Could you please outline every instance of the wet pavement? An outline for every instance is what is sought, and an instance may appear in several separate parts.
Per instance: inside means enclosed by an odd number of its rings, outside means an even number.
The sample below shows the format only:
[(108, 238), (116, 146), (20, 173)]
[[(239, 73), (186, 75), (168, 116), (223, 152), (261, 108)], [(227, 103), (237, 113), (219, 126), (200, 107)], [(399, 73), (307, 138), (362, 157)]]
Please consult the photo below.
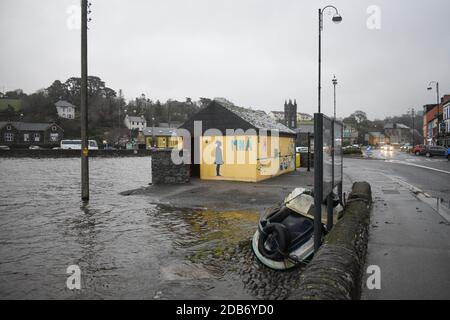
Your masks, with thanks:
[[(216, 188), (216, 205), (210, 208), (201, 201), (202, 192), (197, 190), (198, 197), (191, 196), (179, 197), (175, 194), (163, 193), (156, 197), (165, 201), (157, 201), (146, 192), (150, 181), (150, 160), (146, 158), (127, 158), (105, 159), (91, 159), (91, 202), (84, 206), (80, 201), (80, 164), (78, 159), (0, 159), (0, 175), (3, 185), (0, 196), (0, 298), (5, 299), (243, 299), (286, 298), (302, 268), (286, 273), (276, 273), (262, 266), (256, 261), (250, 248), (250, 239), (254, 232), (260, 215), (265, 205), (256, 201), (269, 193), (273, 195), (266, 203), (282, 198), (291, 191), (275, 179), (264, 186), (254, 187), (250, 184), (227, 184), (228, 187)], [(82, 290), (72, 292), (66, 288), (67, 268), (71, 265), (78, 265), (82, 272)], [(238, 195), (242, 203), (233, 199), (233, 193), (240, 188), (248, 189), (247, 193)], [(285, 177), (297, 185), (297, 176)]]
[[(381, 269), (381, 290), (369, 290), (363, 280), (363, 299), (450, 299), (450, 274), (447, 269), (450, 264), (450, 222), (444, 206), (446, 200), (450, 195), (447, 191), (449, 187), (450, 161), (436, 158), (428, 159), (395, 152), (389, 159), (378, 161), (350, 159), (345, 160), (347, 188), (352, 181), (365, 180), (371, 182), (374, 200), (369, 238), (368, 253), (366, 265), (378, 265)], [(443, 198), (439, 212), (433, 204), (438, 200), (432, 197)], [(408, 165), (408, 162), (420, 163), (420, 167)], [(437, 167), (440, 171), (432, 170)]]

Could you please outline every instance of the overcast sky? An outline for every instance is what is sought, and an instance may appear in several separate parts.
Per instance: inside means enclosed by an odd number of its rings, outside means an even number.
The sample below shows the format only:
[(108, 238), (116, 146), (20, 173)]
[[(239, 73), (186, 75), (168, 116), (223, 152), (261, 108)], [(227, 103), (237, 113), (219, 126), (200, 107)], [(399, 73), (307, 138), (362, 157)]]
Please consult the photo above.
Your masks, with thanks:
[[(325, 15), (323, 38), (323, 112), (332, 115), (333, 95), (331, 80), (334, 73), (338, 79), (338, 116), (345, 116), (358, 109), (365, 111), (372, 119), (406, 112), (410, 107), (421, 108), (424, 104), (436, 102), (435, 92), (425, 90), (430, 80), (439, 80), (441, 94), (450, 93), (450, 1), (446, 0), (347, 0), (325, 1), (275, 0), (93, 0), (89, 37), (89, 74), (100, 76), (108, 86), (116, 90), (122, 89), (128, 100), (144, 93), (153, 100), (184, 99), (188, 97), (224, 97), (239, 105), (266, 110), (282, 110), (285, 99), (297, 99), (300, 112), (314, 113), (317, 109), (318, 8), (330, 4), (336, 5), (343, 17), (343, 22), (336, 26), (331, 20), (332, 15)], [(72, 28), (71, 6), (79, 5), (79, 0), (0, 0), (0, 7), (0, 90), (21, 88), (28, 93), (47, 87), (56, 79), (63, 81), (72, 76), (80, 76), (80, 31)], [(370, 5), (377, 5), (381, 11), (381, 29), (369, 29), (366, 21), (374, 17), (366, 11)]]

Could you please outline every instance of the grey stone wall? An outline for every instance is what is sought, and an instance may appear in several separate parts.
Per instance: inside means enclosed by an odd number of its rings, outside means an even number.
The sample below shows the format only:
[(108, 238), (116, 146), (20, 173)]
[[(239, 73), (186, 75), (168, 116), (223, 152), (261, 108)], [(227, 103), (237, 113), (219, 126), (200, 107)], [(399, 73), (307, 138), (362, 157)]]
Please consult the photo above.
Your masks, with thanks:
[(190, 165), (185, 164), (177, 165), (174, 164), (171, 159), (172, 150), (166, 149), (162, 150), (152, 151), (152, 184), (180, 184), (189, 183), (190, 179)]
[(360, 298), (362, 280), (368, 241), (368, 229), (370, 218), (370, 206), (372, 199), (370, 185), (365, 182), (357, 182), (353, 186), (343, 218), (335, 226), (327, 236), (323, 245), (300, 277), (299, 288), (288, 299), (297, 300), (354, 300)]

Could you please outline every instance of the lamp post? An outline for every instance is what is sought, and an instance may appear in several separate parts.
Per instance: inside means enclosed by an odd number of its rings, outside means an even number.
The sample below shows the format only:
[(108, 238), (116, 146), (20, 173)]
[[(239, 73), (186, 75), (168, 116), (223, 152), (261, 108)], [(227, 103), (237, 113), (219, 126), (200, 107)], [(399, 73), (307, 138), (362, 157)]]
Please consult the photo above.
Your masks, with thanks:
[(413, 108), (411, 108), (410, 113), (411, 111), (412, 123), (412, 147), (416, 146), (415, 145), (415, 109)]
[(334, 120), (336, 120), (336, 87), (338, 83), (338, 82), (335, 75), (334, 76), (334, 77), (332, 81), (334, 89)]
[[(316, 151), (314, 157), (314, 208), (315, 206), (314, 215), (314, 249), (316, 253), (319, 249), (322, 241), (322, 213), (321, 211), (323, 199), (323, 156), (322, 152), (323, 140), (323, 119), (321, 113), (321, 40), (323, 28), (323, 12), (329, 8), (334, 9), (335, 13), (332, 19), (332, 22), (339, 23), (343, 20), (336, 7), (330, 5), (318, 10), (319, 18), (319, 33), (318, 68), (318, 112), (315, 117), (314, 130), (315, 143), (314, 146)], [(327, 205), (330, 206), (332, 202), (331, 195), (327, 195)], [(328, 219), (332, 215), (332, 211), (328, 209), (327, 215)]]
[(431, 81), (428, 85), (427, 90), (429, 90), (429, 91), (433, 89), (432, 86), (434, 84), (436, 88), (436, 103), (438, 107), (436, 116), (437, 118), (437, 138), (439, 138), (440, 132), (440, 116), (439, 107), (440, 103), (439, 86), (439, 82), (437, 81)]
[(154, 126), (155, 119), (156, 118), (152, 117), (152, 142), (153, 148), (156, 148), (155, 137), (155, 124)]
[(321, 9), (320, 8), (318, 12), (319, 14), (319, 53), (318, 62), (319, 68), (318, 73), (319, 77), (318, 82), (319, 82), (318, 89), (318, 113), (321, 113), (321, 36), (323, 29), (323, 13), (326, 9), (331, 8), (335, 10), (335, 14), (332, 19), (333, 22), (337, 24), (341, 22), (342, 18), (339, 13), (336, 7), (332, 6), (333, 5), (329, 5)]

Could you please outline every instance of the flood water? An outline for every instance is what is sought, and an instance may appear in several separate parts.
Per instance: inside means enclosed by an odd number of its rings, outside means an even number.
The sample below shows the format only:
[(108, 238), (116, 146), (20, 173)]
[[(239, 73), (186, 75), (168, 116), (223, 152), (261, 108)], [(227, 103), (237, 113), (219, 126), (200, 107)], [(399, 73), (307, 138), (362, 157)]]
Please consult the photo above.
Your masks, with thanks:
[[(85, 206), (80, 202), (80, 159), (0, 159), (0, 295), (2, 299), (197, 299), (207, 298), (226, 299), (252, 298), (243, 287), (238, 276), (219, 265), (205, 266), (191, 257), (201, 255), (205, 248), (227, 243), (231, 245), (243, 238), (248, 238), (255, 229), (258, 213), (242, 212), (221, 213), (157, 207), (144, 195), (123, 197), (120, 192), (147, 186), (151, 180), (151, 164), (149, 158), (128, 158), (100, 159), (90, 160), (91, 186), (91, 202)], [(66, 270), (71, 265), (77, 265), (81, 268), (82, 289), (78, 291), (69, 291), (66, 286), (67, 277)]]

